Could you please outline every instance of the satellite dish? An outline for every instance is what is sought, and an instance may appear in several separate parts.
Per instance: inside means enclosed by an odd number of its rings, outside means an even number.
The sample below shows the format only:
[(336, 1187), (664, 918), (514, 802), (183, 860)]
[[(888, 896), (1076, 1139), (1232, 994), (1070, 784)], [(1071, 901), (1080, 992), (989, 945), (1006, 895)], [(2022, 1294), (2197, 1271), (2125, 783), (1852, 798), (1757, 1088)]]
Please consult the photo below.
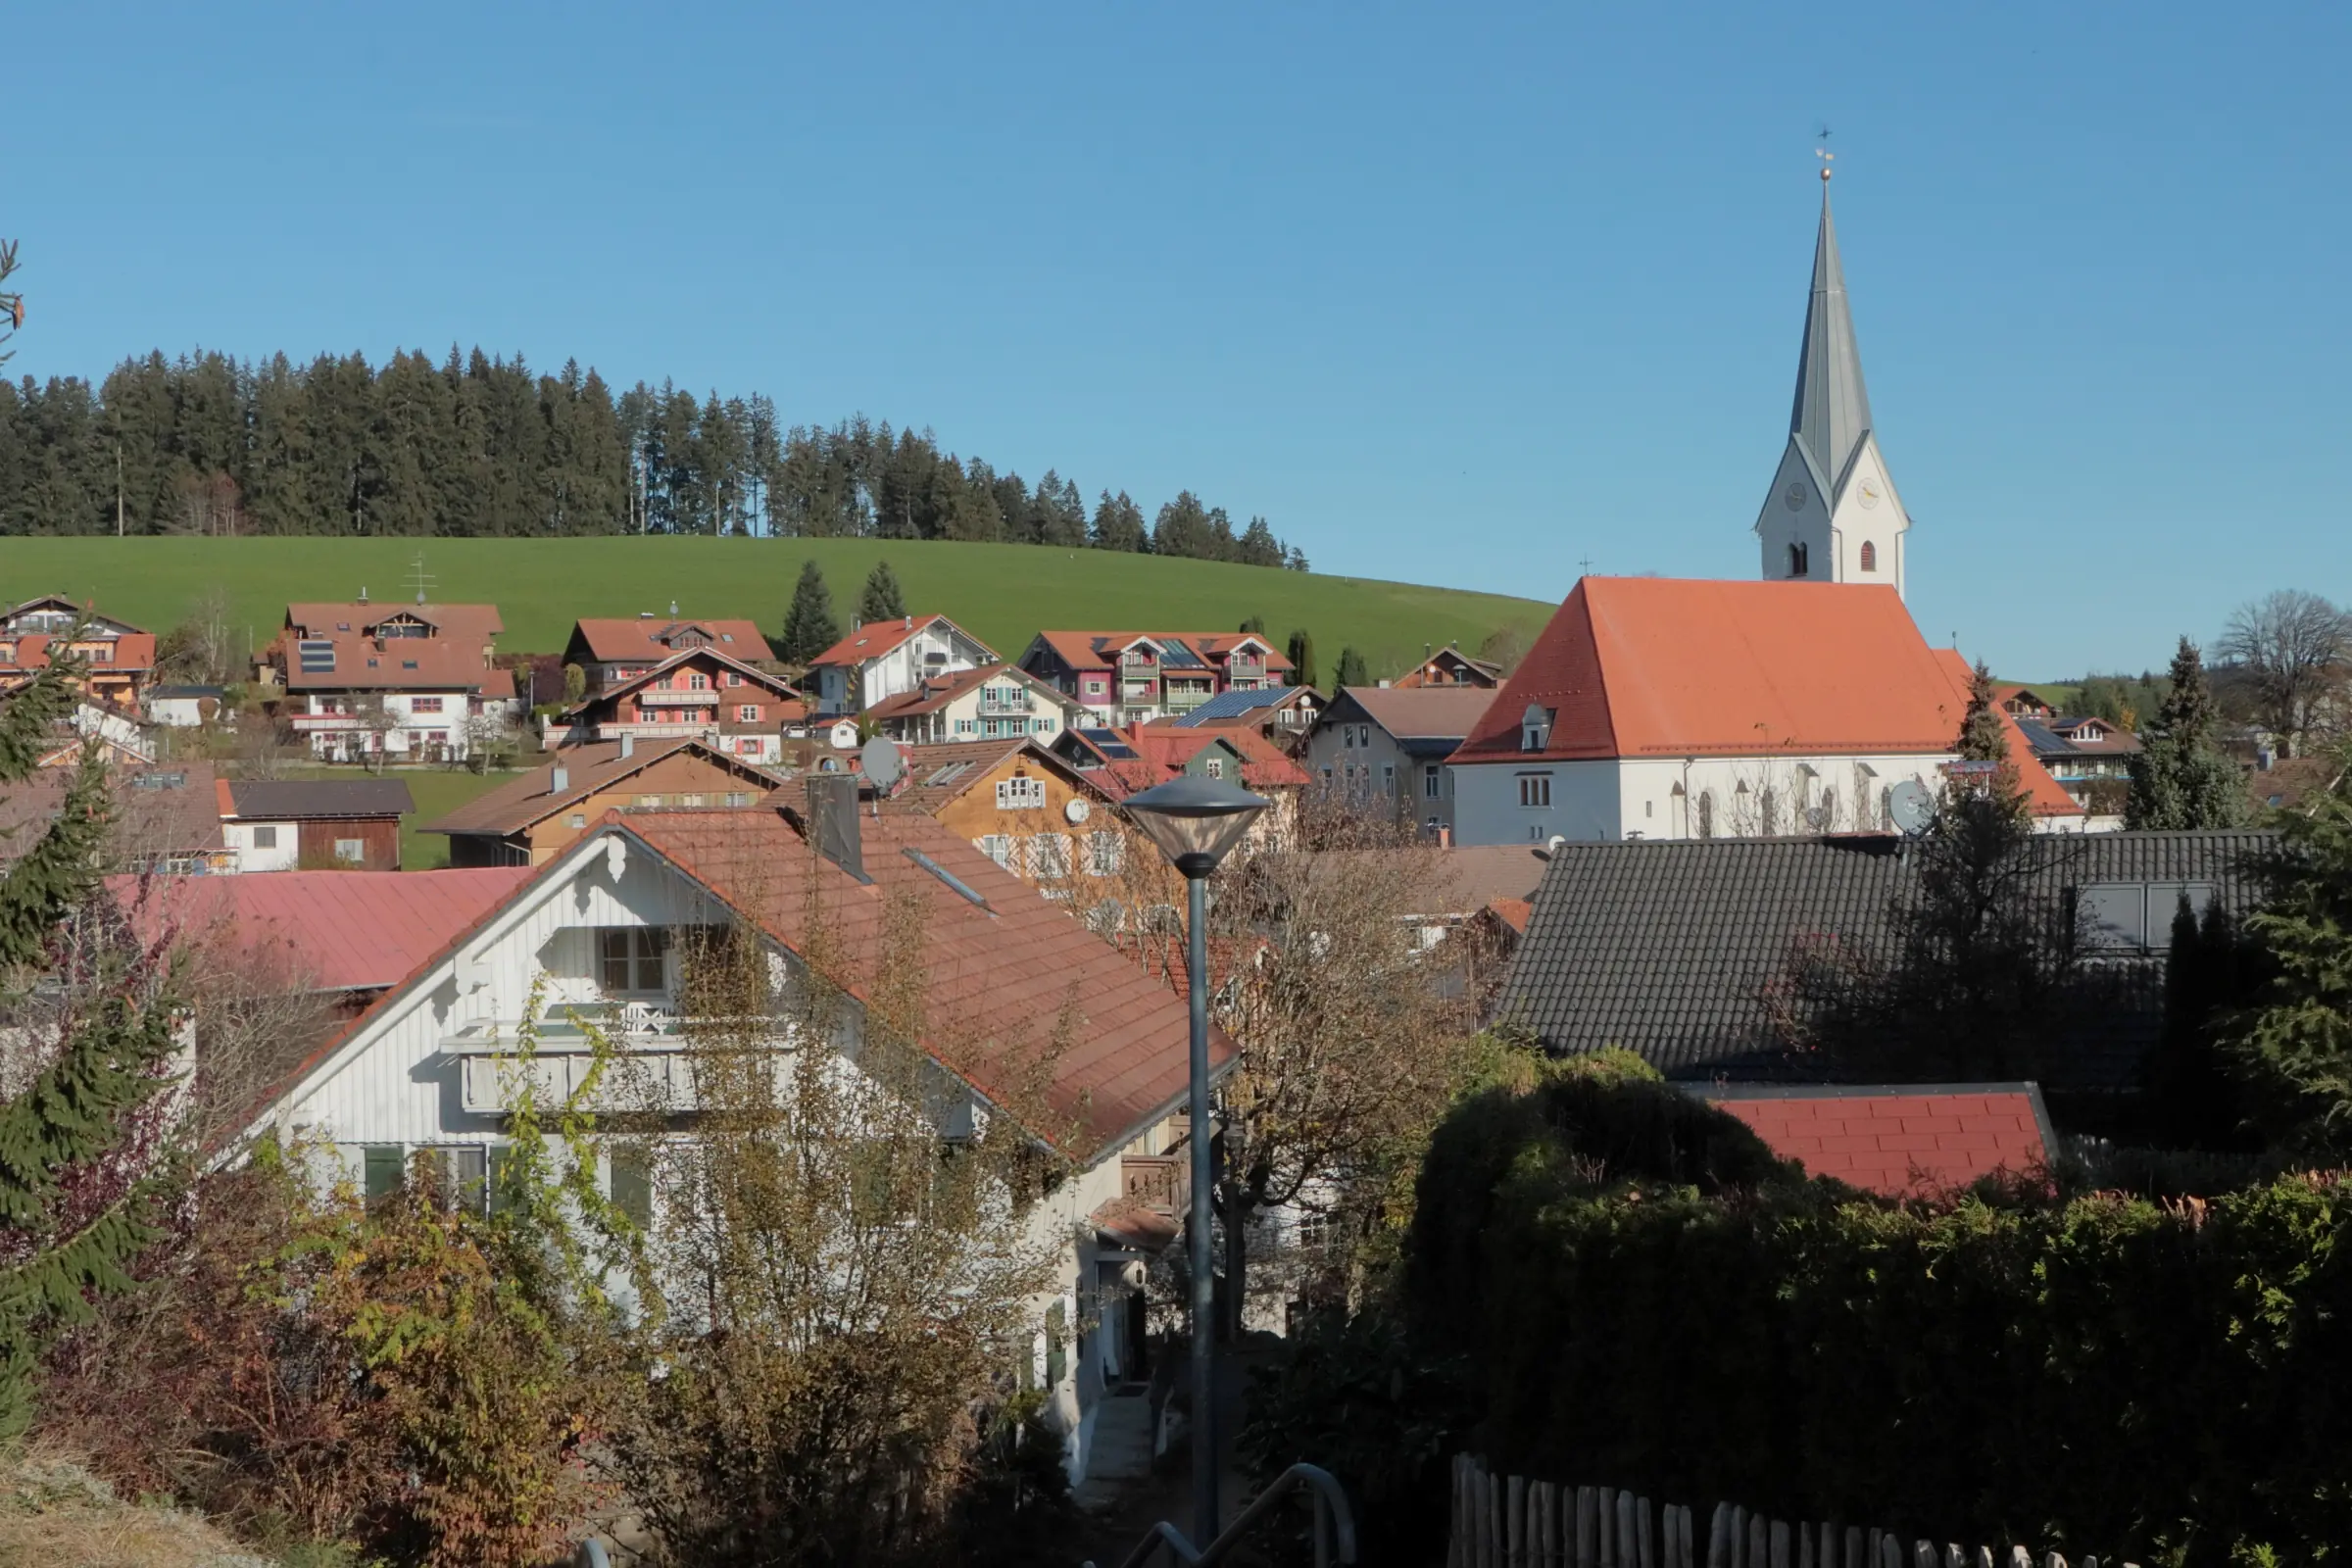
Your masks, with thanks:
[(1091, 814), (1090, 803), (1080, 798), (1073, 798), (1065, 804), (1064, 812), (1067, 821), (1074, 825), (1086, 822)]
[(1914, 836), (1927, 829), (1936, 813), (1933, 799), (1926, 787), (1916, 780), (1905, 780), (1893, 786), (1888, 794), (1887, 810), (1896, 827), (1907, 836)]
[(877, 735), (868, 740), (860, 751), (861, 769), (877, 793), (887, 796), (906, 775), (904, 759), (895, 742), (888, 737)]

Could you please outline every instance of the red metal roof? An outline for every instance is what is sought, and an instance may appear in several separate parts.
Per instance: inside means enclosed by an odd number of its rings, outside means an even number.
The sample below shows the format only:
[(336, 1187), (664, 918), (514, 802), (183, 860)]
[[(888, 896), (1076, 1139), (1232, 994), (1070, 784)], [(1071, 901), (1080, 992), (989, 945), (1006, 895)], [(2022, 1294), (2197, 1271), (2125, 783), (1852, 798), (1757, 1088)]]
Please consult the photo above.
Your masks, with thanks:
[(197, 942), (222, 941), (273, 973), (284, 974), (312, 990), (346, 990), (386, 988), (404, 979), (533, 874), (529, 866), (407, 872), (301, 871), (175, 878), (110, 877), (109, 886), (128, 909), (143, 937), (155, 938), (173, 931)]
[(812, 667), (822, 665), (855, 665), (886, 655), (917, 633), (937, 623), (945, 623), (988, 653), (990, 662), (998, 662), (997, 654), (943, 615), (931, 614), (872, 623), (858, 628), (808, 662)]
[(2031, 1084), (1783, 1088), (1706, 1087), (1701, 1096), (1745, 1123), (1777, 1153), (1798, 1160), (1810, 1175), (1828, 1176), (1886, 1196), (1928, 1196), (1958, 1190), (1996, 1172), (2024, 1176), (2036, 1173), (2049, 1162), (2048, 1125), (2037, 1086)]

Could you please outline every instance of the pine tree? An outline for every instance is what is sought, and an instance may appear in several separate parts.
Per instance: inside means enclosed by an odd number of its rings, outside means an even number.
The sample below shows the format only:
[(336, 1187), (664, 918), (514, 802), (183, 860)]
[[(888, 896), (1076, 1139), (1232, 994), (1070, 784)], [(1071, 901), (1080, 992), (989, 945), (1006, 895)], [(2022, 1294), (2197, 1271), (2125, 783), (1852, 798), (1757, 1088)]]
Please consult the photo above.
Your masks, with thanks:
[(1091, 542), (1094, 548), (1141, 552), (1150, 548), (1147, 526), (1140, 510), (1126, 492), (1122, 491), (1115, 498), (1107, 491), (1102, 491), (1092, 523)]
[(1962, 761), (2002, 762), (2009, 760), (2007, 737), (1994, 703), (1993, 687), (1987, 666), (1980, 661), (1972, 672), (1967, 709), (1956, 746), (1957, 753)]
[(776, 650), (779, 658), (788, 662), (805, 663), (839, 640), (841, 635), (821, 569), (813, 559), (804, 564)]
[(1262, 616), (1253, 614), (1242, 621), (1238, 629), (1242, 633), (1265, 636), (1265, 624)]
[(2254, 1005), (2234, 1015), (2224, 1046), (2261, 1091), (2260, 1118), (2269, 1132), (2304, 1152), (2337, 1160), (2352, 1151), (2352, 800), (2341, 781), (2303, 809), (2281, 817), (2278, 847), (2255, 863), (2262, 890), (2261, 910), (2246, 921), (2253, 960), (2268, 973)]
[(907, 613), (900, 584), (887, 561), (878, 562), (863, 584), (857, 612), (859, 622), (866, 623), (902, 618)]
[(1291, 679), (1294, 685), (1311, 687), (1318, 686), (1317, 671), (1311, 635), (1302, 627), (1291, 632), (1288, 642), (1287, 655), (1294, 667)]
[[(94, 746), (74, 773), (57, 817), (0, 878), (0, 974), (73, 994), (75, 1004), (62, 1013), (62, 1039), (44, 1040), (37, 1026), (11, 1026), (20, 1092), (0, 1106), (0, 1444), (19, 1438), (30, 1421), (30, 1381), (41, 1347), (57, 1330), (89, 1317), (88, 1295), (128, 1289), (128, 1264), (155, 1233), (149, 1221), (161, 1183), (150, 1173), (123, 1168), (133, 1148), (156, 1130), (140, 1112), (167, 1081), (161, 1073), (173, 1049), (172, 1001), (143, 975), (102, 955), (78, 954), (71, 974), (64, 969), (67, 916), (101, 892), (97, 866), (111, 816), (106, 772)], [(54, 741), (54, 723), (73, 709), (79, 662), (61, 658), (0, 704), (0, 784), (25, 781)]]
[(2198, 646), (2182, 635), (2171, 666), (2169, 688), (2143, 740), (2143, 750), (2130, 760), (2131, 781), (2125, 815), (2129, 829), (2214, 829), (2241, 826), (2250, 812), (2240, 769), (2212, 744), (2216, 715)]

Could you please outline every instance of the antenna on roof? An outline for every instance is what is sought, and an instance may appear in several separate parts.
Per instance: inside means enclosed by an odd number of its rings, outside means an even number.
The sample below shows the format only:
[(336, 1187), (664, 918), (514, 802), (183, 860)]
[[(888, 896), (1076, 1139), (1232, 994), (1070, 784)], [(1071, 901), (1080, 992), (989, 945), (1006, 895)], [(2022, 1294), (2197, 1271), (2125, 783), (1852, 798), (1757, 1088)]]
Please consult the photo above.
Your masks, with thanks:
[(413, 559), (412, 569), (408, 581), (415, 590), (416, 603), (420, 606), (427, 604), (428, 590), (438, 579), (424, 571), (424, 556), (420, 553)]

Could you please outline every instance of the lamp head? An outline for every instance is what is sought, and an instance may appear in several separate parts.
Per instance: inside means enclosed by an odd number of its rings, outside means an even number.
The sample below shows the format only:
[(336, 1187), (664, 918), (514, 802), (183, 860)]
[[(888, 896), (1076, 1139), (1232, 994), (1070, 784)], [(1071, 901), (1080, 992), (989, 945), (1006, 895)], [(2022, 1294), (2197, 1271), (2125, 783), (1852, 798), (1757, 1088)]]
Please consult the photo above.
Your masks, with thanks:
[(1181, 874), (1192, 880), (1206, 877), (1247, 833), (1250, 823), (1272, 803), (1228, 781), (1188, 775), (1163, 783), (1129, 798), (1123, 805), (1129, 816), (1153, 842)]

